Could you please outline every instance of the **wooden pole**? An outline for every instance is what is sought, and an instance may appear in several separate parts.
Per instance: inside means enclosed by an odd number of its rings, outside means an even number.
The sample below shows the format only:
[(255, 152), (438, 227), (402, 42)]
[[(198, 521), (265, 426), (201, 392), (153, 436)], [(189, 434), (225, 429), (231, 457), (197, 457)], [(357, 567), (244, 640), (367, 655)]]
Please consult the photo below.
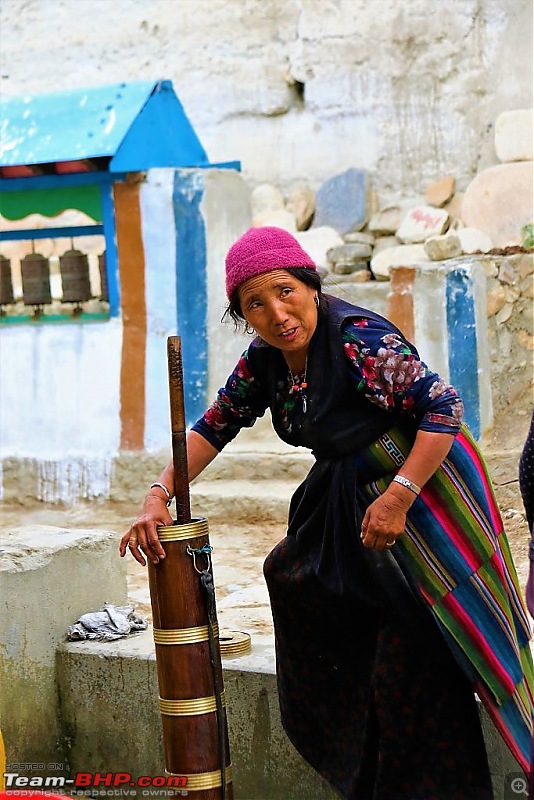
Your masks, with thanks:
[(186, 441), (185, 407), (183, 385), (183, 370), (180, 338), (176, 336), (168, 337), (167, 344), (168, 371), (172, 452), (174, 471), (174, 492), (176, 504), (176, 525), (188, 524), (191, 520)]
[(212, 576), (208, 524), (205, 518), (191, 519), (187, 459), (181, 345), (179, 337), (169, 337), (167, 345), (176, 520), (173, 526), (160, 527), (157, 532), (167, 557), (155, 565), (148, 561), (149, 582), (152, 610), (166, 769), (170, 780), (175, 779), (175, 786), (180, 786), (179, 779), (184, 778), (187, 782), (183, 786), (194, 800), (233, 800), (233, 786), (221, 663)]

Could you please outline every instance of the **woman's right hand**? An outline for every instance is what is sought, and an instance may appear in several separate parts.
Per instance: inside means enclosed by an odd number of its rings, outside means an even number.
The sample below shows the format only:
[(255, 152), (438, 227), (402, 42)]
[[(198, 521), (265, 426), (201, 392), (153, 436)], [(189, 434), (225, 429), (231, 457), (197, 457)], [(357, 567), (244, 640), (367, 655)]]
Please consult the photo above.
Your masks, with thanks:
[(172, 525), (173, 521), (164, 499), (156, 495), (149, 494), (145, 499), (141, 514), (132, 524), (127, 532), (122, 536), (119, 548), (120, 557), (124, 557), (128, 548), (133, 557), (142, 565), (147, 565), (143, 554), (154, 564), (165, 558), (165, 552), (159, 540), (157, 533), (158, 526)]

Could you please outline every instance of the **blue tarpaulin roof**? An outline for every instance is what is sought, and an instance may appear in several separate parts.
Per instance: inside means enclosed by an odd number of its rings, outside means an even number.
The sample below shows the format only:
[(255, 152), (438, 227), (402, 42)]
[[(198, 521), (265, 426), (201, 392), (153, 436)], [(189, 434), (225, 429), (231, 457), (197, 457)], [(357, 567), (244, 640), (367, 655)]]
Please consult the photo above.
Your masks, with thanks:
[(206, 166), (208, 158), (169, 80), (160, 81), (134, 82), (71, 90), (41, 95), (0, 97), (0, 167), (43, 164), (101, 158), (110, 158), (108, 169), (112, 172), (140, 171), (155, 167)]

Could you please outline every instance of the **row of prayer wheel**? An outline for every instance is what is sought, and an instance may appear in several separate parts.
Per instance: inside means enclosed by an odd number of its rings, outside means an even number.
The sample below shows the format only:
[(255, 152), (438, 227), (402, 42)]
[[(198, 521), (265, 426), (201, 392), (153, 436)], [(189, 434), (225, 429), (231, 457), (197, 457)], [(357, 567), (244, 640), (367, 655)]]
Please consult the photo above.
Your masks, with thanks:
[[(80, 304), (93, 298), (91, 288), (88, 256), (79, 250), (71, 249), (59, 257), (59, 263), (62, 288), (62, 302)], [(50, 277), (50, 260), (40, 253), (30, 253), (21, 260), (21, 273), (24, 304), (30, 306), (43, 306), (52, 303)], [(0, 307), (15, 303), (10, 259), (0, 255)], [(109, 302), (105, 253), (101, 253), (98, 258), (101, 287), (101, 300)]]

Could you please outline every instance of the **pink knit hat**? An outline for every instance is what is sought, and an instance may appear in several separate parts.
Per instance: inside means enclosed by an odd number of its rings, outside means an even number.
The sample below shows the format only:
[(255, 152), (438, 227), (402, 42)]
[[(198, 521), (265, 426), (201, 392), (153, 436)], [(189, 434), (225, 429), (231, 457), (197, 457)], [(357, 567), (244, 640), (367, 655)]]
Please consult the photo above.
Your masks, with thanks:
[(316, 266), (312, 259), (302, 248), (298, 242), (291, 234), (284, 230), (276, 227), (265, 226), (257, 228), (251, 228), (246, 232), (232, 245), (226, 257), (226, 291), (229, 299), (237, 288), (244, 282), (252, 277), (278, 269), (306, 268), (316, 271)]

